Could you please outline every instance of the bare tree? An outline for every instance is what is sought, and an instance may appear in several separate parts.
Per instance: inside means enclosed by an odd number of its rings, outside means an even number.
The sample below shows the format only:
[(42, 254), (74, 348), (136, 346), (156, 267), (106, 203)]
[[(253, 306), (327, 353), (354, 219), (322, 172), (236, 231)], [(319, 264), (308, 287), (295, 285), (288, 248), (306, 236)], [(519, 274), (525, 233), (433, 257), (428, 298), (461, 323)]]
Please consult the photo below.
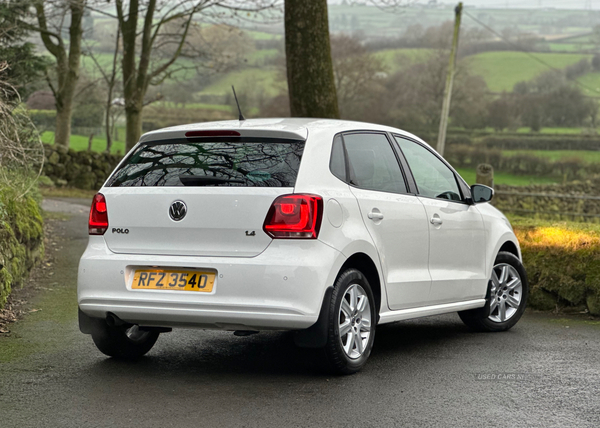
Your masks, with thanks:
[[(181, 0), (176, 2), (153, 0), (115, 0), (123, 47), (122, 70), (126, 120), (126, 139), (127, 149), (133, 147), (138, 141), (142, 131), (142, 113), (144, 106), (144, 101), (149, 85), (159, 84), (179, 70), (194, 66), (176, 62), (191, 52), (197, 51), (196, 58), (201, 60), (203, 56), (199, 49), (186, 43), (191, 30), (194, 25), (194, 18), (201, 13), (207, 20), (215, 22), (221, 19), (224, 11), (229, 11), (234, 15), (239, 12), (248, 13), (260, 11), (274, 6), (278, 0), (256, 0), (249, 2), (218, 0)], [(169, 25), (176, 22), (180, 25)]]
[(366, 49), (357, 38), (344, 35), (333, 35), (331, 39), (332, 59), (339, 106), (342, 117), (348, 119), (364, 119), (369, 116), (367, 110), (371, 107), (370, 102), (373, 98), (381, 96), (384, 82), (387, 77), (383, 61)]
[(112, 113), (114, 102), (114, 96), (119, 68), (119, 59), (121, 51), (120, 46), (120, 25), (118, 25), (115, 40), (115, 45), (113, 53), (113, 57), (111, 62), (110, 69), (105, 69), (98, 60), (92, 49), (88, 49), (87, 53), (90, 57), (101, 74), (107, 88), (105, 108), (105, 132), (107, 144), (106, 147), (106, 152), (110, 153), (112, 145), (112, 139), (116, 117)]
[[(69, 147), (73, 101), (78, 80), (81, 54), (81, 45), (83, 33), (82, 22), (86, 0), (37, 0), (34, 4), (38, 26), (28, 24), (28, 28), (39, 32), (44, 45), (50, 54), (55, 57), (56, 84), (48, 77), (48, 83), (55, 97), (57, 114), (56, 119), (55, 142), (60, 145)], [(66, 27), (67, 16), (70, 22), (68, 27), (69, 37), (68, 43), (63, 38), (63, 31)]]

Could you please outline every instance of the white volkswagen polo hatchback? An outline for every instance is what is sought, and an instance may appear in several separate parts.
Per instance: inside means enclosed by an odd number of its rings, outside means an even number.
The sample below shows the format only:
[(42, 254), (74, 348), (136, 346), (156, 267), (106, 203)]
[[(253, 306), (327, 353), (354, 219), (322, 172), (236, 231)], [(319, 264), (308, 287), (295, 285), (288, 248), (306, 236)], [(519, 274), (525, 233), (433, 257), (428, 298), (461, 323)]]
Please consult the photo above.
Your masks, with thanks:
[(325, 348), (331, 367), (344, 374), (358, 371), (370, 356), (378, 324), (456, 311), (467, 325), (475, 330), (502, 331), (510, 328), (522, 317), (529, 290), (518, 243), (507, 218), (489, 204), (493, 190), (480, 184), (469, 187), (450, 165), (422, 140), (400, 129), (359, 122), (312, 119), (259, 119), (206, 123), (175, 127), (147, 133), (121, 162), (93, 200), (89, 220), (89, 243), (80, 263), (77, 277), (80, 331), (91, 335), (100, 351), (115, 358), (138, 359), (152, 348), (160, 333), (177, 327), (230, 330), (241, 336), (262, 330), (296, 330), (297, 345)]

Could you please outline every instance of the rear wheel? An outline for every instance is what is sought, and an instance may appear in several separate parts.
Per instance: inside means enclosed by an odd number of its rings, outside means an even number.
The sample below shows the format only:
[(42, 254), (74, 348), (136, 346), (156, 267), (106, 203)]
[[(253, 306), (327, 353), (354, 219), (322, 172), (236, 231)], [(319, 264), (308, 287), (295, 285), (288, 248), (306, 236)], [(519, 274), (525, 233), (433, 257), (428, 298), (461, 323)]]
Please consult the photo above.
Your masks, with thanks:
[(365, 364), (371, 352), (374, 340), (377, 315), (373, 293), (366, 277), (359, 271), (355, 269), (350, 269), (343, 272), (337, 279), (331, 298), (328, 325), (328, 338), (325, 350), (329, 361), (335, 372), (343, 374), (351, 374), (360, 370)]
[(118, 359), (133, 360), (139, 359), (148, 352), (155, 344), (159, 336), (159, 332), (140, 329), (139, 325), (114, 326), (110, 326), (104, 321), (97, 324), (92, 332), (92, 338), (97, 348), (104, 354)]
[(479, 331), (504, 331), (513, 327), (521, 317), (526, 307), (529, 291), (526, 272), (520, 260), (513, 254), (506, 252), (500, 252), (495, 261), (488, 287), (488, 298), (486, 307), (477, 309), (459, 312), (460, 319), (471, 329)]

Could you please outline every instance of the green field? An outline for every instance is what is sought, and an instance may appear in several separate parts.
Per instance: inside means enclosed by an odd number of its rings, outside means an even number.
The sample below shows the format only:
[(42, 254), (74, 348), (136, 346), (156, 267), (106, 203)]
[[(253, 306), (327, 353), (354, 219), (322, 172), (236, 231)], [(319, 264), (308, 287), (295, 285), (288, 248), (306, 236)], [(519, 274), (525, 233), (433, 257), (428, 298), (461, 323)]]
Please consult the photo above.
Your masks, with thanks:
[[(89, 137), (77, 135), (71, 135), (70, 142), (70, 148), (76, 151), (84, 151), (88, 149), (88, 145)], [(106, 140), (105, 136), (93, 137), (92, 147), (92, 151), (103, 152), (106, 148)], [(125, 154), (125, 143), (122, 141), (113, 141), (113, 144), (111, 148), (111, 153), (116, 154)], [(54, 144), (54, 132), (50, 131), (44, 131), (41, 136), (42, 142), (46, 144)]]
[(600, 151), (579, 151), (575, 150), (571, 151), (563, 150), (549, 151), (539, 150), (535, 151), (529, 150), (505, 150), (501, 152), (503, 156), (520, 156), (525, 155), (541, 157), (550, 159), (551, 161), (555, 161), (569, 159), (579, 159), (585, 163), (600, 163)]
[(556, 52), (579, 52), (587, 50), (591, 50), (595, 48), (595, 46), (591, 44), (575, 43), (549, 43), (548, 46), (551, 51)]
[[(486, 82), (490, 90), (494, 92), (511, 91), (516, 83), (530, 80), (550, 69), (549, 68), (523, 52), (517, 52), (508, 51), (504, 52), (486, 52), (468, 57), (463, 60), (472, 72), (482, 76)], [(568, 66), (576, 63), (584, 58), (592, 58), (591, 54), (543, 53), (532, 54), (556, 69), (563, 69)]]
[[(551, 184), (560, 182), (560, 179), (545, 177), (507, 174), (500, 172), (494, 172), (494, 184), (502, 184), (514, 186), (525, 186), (533, 184)], [(476, 180), (476, 173), (474, 169), (456, 168), (457, 171), (465, 180), (469, 185), (475, 184)]]
[(594, 72), (584, 75), (576, 80), (581, 83), (584, 87), (580, 87), (584, 94), (597, 97), (600, 96), (600, 72)]
[(279, 34), (267, 33), (268, 32), (257, 31), (245, 30), (246, 33), (254, 40), (266, 40), (281, 39), (283, 36)]
[[(178, 81), (187, 80), (195, 77), (196, 73), (193, 60), (185, 58), (178, 58), (177, 64), (174, 68), (186, 67), (187, 68), (175, 70), (172, 74), (171, 73), (165, 81)], [(81, 66), (90, 77), (100, 79), (102, 76), (95, 62), (90, 56), (82, 55), (81, 60)], [(94, 56), (99, 65), (109, 74), (112, 69), (113, 54), (96, 52)], [(121, 79), (120, 67), (119, 66), (118, 79)], [(154, 65), (160, 65), (160, 62)], [(152, 69), (152, 64), (149, 68)]]
[(249, 65), (259, 66), (263, 65), (265, 61), (275, 59), (281, 52), (277, 49), (261, 49), (253, 51), (249, 58)]
[[(544, 127), (534, 134), (536, 135), (541, 134), (550, 134), (554, 135), (559, 134), (578, 135), (583, 134), (584, 128), (575, 127), (571, 128), (561, 127)], [(520, 127), (513, 131), (503, 131), (499, 133), (492, 128), (488, 127), (483, 129), (487, 133), (496, 133), (499, 135), (516, 133), (519, 134), (531, 134), (532, 132), (529, 127)], [(460, 128), (454, 128), (460, 131), (465, 130)]]
[(281, 88), (274, 83), (278, 77), (279, 71), (273, 68), (246, 68), (246, 69), (234, 71), (226, 74), (215, 82), (200, 92), (200, 94), (221, 95), (227, 95), (231, 93), (231, 86), (235, 84), (236, 92), (240, 94), (246, 91), (259, 91), (269, 96), (275, 96), (279, 94)]
[(231, 111), (231, 106), (227, 105), (218, 104), (198, 103), (189, 103), (179, 104), (174, 102), (168, 101), (160, 101), (152, 104), (153, 107), (178, 108), (182, 108), (190, 110), (200, 109), (203, 110), (212, 110), (227, 111), (227, 112)]
[(394, 72), (403, 67), (404, 66), (426, 61), (434, 51), (433, 49), (406, 49), (400, 48), (402, 49), (389, 49), (378, 51), (374, 53), (375, 57), (381, 60), (389, 72)]

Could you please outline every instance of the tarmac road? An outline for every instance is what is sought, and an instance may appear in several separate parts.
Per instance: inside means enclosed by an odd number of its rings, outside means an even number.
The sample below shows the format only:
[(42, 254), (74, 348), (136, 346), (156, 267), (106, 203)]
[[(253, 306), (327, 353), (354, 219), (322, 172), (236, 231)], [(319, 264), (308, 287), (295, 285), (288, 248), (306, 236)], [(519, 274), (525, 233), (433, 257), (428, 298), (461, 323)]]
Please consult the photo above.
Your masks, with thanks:
[(135, 364), (108, 359), (96, 350), (90, 337), (79, 333), (76, 321), (75, 287), (77, 263), (87, 241), (86, 221), (89, 201), (45, 201), (45, 209), (69, 213), (53, 229), (59, 239), (51, 251), (54, 262), (52, 269), (33, 275), (40, 292), (31, 305), (38, 310), (12, 326), (10, 336), (0, 338), (0, 428), (25, 427), (311, 427), (415, 427), (426, 426), (473, 427), (600, 427), (600, 322), (528, 312), (517, 326), (507, 333), (481, 334), (468, 332), (455, 314), (393, 324), (378, 328), (374, 350), (366, 368), (355, 376), (339, 377), (328, 375), (320, 365), (320, 353), (294, 348), (291, 333), (262, 333), (248, 337), (236, 337), (226, 332), (179, 330), (162, 335), (149, 355)]

